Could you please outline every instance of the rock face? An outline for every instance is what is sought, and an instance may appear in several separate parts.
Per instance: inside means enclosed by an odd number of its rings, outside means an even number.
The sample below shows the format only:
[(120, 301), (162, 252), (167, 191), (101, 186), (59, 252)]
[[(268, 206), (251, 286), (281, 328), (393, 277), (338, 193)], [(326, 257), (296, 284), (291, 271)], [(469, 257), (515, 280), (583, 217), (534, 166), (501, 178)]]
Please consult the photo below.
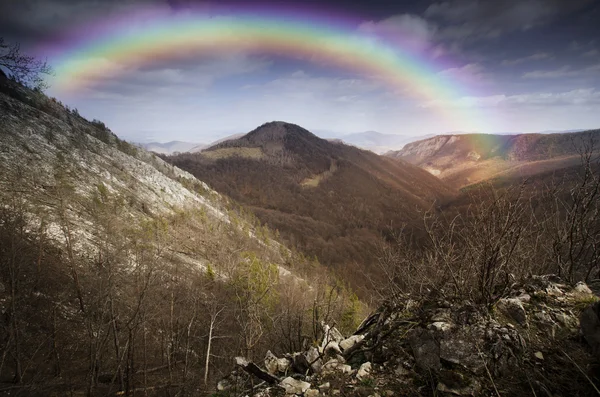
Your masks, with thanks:
[(517, 298), (511, 298), (509, 299), (502, 299), (497, 303), (497, 307), (502, 313), (518, 323), (519, 325), (523, 326), (527, 326), (527, 314), (525, 310), (521, 301)]
[[(313, 367), (306, 361), (304, 370), (280, 381), (281, 392), (315, 397), (320, 392), (331, 395), (429, 395), (433, 389), (442, 396), (466, 396), (495, 395), (495, 387), (507, 395), (530, 394), (534, 390), (537, 395), (587, 395), (596, 391), (572, 362), (578, 362), (579, 368), (588, 368), (593, 359), (585, 342), (578, 338), (580, 317), (582, 333), (596, 355), (600, 350), (600, 303), (588, 304), (596, 299), (586, 285), (581, 284), (571, 288), (553, 277), (532, 277), (525, 283), (515, 286), (505, 298), (499, 300), (492, 307), (464, 301), (453, 302), (434, 298), (417, 303), (409, 296), (386, 304), (361, 325), (359, 334), (344, 338), (331, 328), (323, 326), (324, 342), (304, 353), (294, 353), (294, 357), (323, 362), (320, 367)], [(326, 356), (335, 353), (328, 350), (326, 341), (334, 341), (341, 351), (333, 359)], [(269, 354), (264, 366), (271, 372), (279, 358)], [(262, 397), (279, 395), (271, 386), (256, 393)], [(565, 375), (549, 377), (543, 373), (556, 373)]]
[(417, 366), (422, 370), (427, 371), (431, 370), (436, 371), (441, 367), (440, 359), (440, 349), (439, 342), (436, 340), (431, 332), (423, 329), (416, 329), (410, 333), (409, 342), (413, 356)]
[(594, 356), (598, 359), (600, 359), (600, 303), (596, 302), (585, 309), (580, 316), (580, 321), (582, 333), (585, 339), (592, 349)]

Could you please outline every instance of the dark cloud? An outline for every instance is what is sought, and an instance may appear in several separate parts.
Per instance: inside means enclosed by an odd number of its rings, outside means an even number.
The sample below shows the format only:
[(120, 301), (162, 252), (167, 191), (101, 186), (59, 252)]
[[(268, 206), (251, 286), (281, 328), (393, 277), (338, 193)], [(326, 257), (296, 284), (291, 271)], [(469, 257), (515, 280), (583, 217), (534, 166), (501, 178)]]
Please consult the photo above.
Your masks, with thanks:
[(9, 0), (0, 0), (0, 35), (16, 39), (26, 45), (32, 42), (39, 42), (52, 38), (62, 31), (68, 30), (69, 27), (84, 25), (88, 22), (110, 18), (128, 12), (133, 12), (148, 5), (164, 4), (164, 0), (21, 0), (17, 1)]
[(566, 18), (572, 13), (594, 4), (596, 0), (508, 0), (500, 1), (490, 0), (486, 1), (476, 0), (452, 0), (432, 3), (426, 10), (424, 15), (428, 18), (435, 21), (444, 26), (440, 31), (440, 36), (445, 39), (456, 40), (491, 38), (496, 38), (508, 33), (516, 31), (524, 31), (550, 23), (559, 17)]

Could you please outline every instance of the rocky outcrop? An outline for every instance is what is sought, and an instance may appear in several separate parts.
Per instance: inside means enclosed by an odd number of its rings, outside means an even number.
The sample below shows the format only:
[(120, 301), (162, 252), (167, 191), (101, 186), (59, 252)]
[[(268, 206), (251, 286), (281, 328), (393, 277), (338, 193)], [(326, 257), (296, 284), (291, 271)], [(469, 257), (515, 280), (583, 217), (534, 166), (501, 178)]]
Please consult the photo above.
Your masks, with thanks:
[[(491, 306), (465, 301), (449, 301), (439, 298), (426, 298), (417, 304), (407, 296), (394, 302), (389, 302), (365, 321), (357, 334), (344, 338), (335, 328), (323, 327), (323, 342), (306, 352), (291, 354), (282, 359), (269, 352), (265, 360), (266, 372), (279, 374), (278, 383), (265, 383), (253, 388), (248, 384), (237, 385), (237, 392), (261, 396), (291, 394), (310, 396), (325, 395), (430, 395), (434, 389), (437, 394), (466, 396), (493, 395), (500, 389), (507, 395), (534, 392), (538, 395), (584, 395), (595, 390), (586, 377), (594, 376), (583, 372), (593, 360), (590, 350), (597, 354), (600, 349), (600, 330), (599, 303), (590, 304), (597, 299), (584, 283), (571, 288), (553, 276), (531, 278)], [(281, 372), (276, 364), (281, 360), (292, 363), (294, 357), (304, 357), (307, 362), (300, 373), (293, 364)], [(581, 313), (581, 326), (585, 340), (580, 338), (579, 323)], [(334, 343), (337, 349), (328, 349)]]

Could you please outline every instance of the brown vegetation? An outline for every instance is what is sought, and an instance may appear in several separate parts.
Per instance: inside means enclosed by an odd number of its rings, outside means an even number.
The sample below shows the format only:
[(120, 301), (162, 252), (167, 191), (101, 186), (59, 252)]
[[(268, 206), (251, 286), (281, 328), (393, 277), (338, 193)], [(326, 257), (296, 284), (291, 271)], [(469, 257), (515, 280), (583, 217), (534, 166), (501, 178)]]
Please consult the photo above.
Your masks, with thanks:
[(320, 331), (316, 325), (322, 320), (352, 329), (363, 308), (350, 291), (312, 260), (281, 246), (269, 229), (194, 178), (117, 138), (99, 121), (90, 122), (63, 107), (60, 103), (10, 81), (0, 82), (0, 152), (0, 310), (0, 394), (23, 395), (110, 395), (119, 394), (187, 395), (213, 389), (214, 382), (230, 365), (232, 356), (262, 357), (267, 349), (279, 352), (318, 340)]
[[(279, 233), (290, 245), (312, 257), (316, 256), (320, 262), (333, 267), (356, 287), (362, 287), (365, 296), (365, 275), (375, 271), (373, 255), (383, 236), (405, 224), (415, 227), (420, 216), (417, 212), (426, 210), (435, 202), (441, 202), (452, 196), (452, 192), (432, 176), (415, 166), (378, 156), (370, 152), (324, 140), (297, 126), (278, 122), (263, 125), (241, 138), (224, 142), (197, 154), (182, 154), (168, 158), (169, 162), (192, 173), (218, 191), (233, 198), (255, 214), (260, 221)], [(260, 150), (263, 154), (262, 159), (251, 159), (241, 155), (217, 158), (212, 154), (234, 150)]]
[(474, 301), (492, 303), (501, 298), (512, 285), (530, 275), (554, 273), (571, 283), (600, 277), (600, 168), (595, 134), (588, 134), (579, 147), (581, 165), (556, 172), (543, 174), (516, 184), (514, 179), (498, 179), (495, 184), (483, 183), (470, 189), (452, 203), (439, 210), (432, 210), (423, 218), (427, 238), (416, 243), (407, 233), (397, 235), (397, 247), (384, 246), (381, 251), (380, 265), (390, 283), (385, 286), (393, 295), (409, 291), (423, 293), (433, 291), (450, 296), (467, 298)]
[(422, 167), (452, 186), (460, 188), (494, 178), (501, 177), (520, 178), (579, 164), (577, 148), (584, 144), (585, 137), (591, 133), (597, 135), (599, 131), (590, 132), (545, 134), (494, 135), (486, 134), (443, 135), (408, 144), (402, 150), (386, 154), (390, 157), (401, 159)]

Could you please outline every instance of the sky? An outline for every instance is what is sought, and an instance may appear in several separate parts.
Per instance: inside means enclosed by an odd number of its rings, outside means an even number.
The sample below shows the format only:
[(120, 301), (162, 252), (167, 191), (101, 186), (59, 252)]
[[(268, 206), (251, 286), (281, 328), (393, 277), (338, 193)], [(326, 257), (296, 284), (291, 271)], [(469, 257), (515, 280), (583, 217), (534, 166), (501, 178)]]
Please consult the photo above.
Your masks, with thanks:
[[(118, 136), (137, 142), (180, 140), (205, 143), (230, 134), (247, 132), (268, 121), (279, 120), (291, 122), (332, 137), (354, 132), (369, 131), (410, 136), (458, 132), (508, 133), (600, 128), (600, 22), (600, 0), (439, 0), (291, 1), (277, 1), (99, 0), (0, 0), (0, 36), (10, 43), (20, 43), (22, 51), (45, 59), (55, 68), (48, 94), (79, 110), (86, 118), (103, 120)], [(304, 38), (306, 49), (296, 54), (258, 43), (251, 46), (227, 46), (189, 47), (165, 52), (164, 45), (177, 46), (176, 40), (159, 46), (156, 25), (177, 30), (179, 21), (212, 21), (223, 31), (246, 22), (249, 17), (265, 23), (297, 24), (307, 31)], [(339, 64), (315, 49), (330, 34), (344, 37), (344, 42), (370, 46), (407, 59), (412, 69), (378, 70), (379, 62), (364, 55)], [(114, 44), (136, 36), (155, 56), (115, 58), (109, 53), (86, 51), (109, 38)], [(87, 62), (95, 63), (94, 75), (78, 74), (64, 67), (65, 62)], [(248, 39), (241, 33), (238, 42)]]

